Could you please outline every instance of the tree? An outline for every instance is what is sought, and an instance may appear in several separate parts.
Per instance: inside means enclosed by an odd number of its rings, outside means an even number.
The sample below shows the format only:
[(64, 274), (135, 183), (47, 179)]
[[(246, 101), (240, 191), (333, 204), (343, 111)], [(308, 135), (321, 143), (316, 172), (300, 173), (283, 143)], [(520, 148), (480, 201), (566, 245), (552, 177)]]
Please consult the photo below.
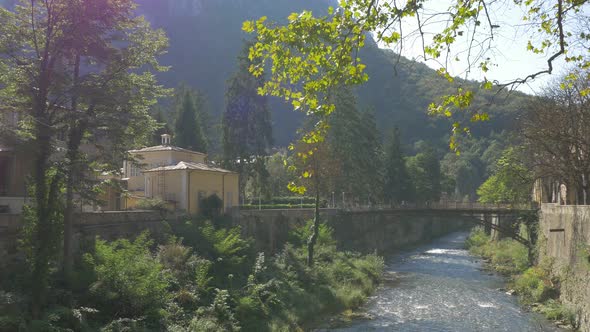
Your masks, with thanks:
[(169, 125), (167, 120), (164, 116), (161, 108), (157, 108), (154, 113), (153, 117), (159, 127), (153, 133), (151, 141), (151, 145), (161, 145), (161, 135), (166, 134), (172, 135), (172, 130)]
[(568, 185), (569, 189), (576, 191), (577, 200), (576, 204), (589, 204), (589, 196), (590, 158), (588, 152), (590, 148), (590, 95), (584, 92), (590, 88), (590, 72), (576, 72), (566, 76), (552, 86), (546, 89), (543, 97), (531, 102), (525, 117), (522, 118), (522, 134), (537, 178), (553, 178)]
[(287, 165), (291, 163), (287, 156), (287, 152), (283, 150), (275, 153), (268, 157), (265, 163), (269, 176), (269, 189), (272, 197), (287, 196), (291, 193), (288, 189), (287, 185), (291, 182), (294, 181), (292, 173), (288, 171)]
[(328, 183), (332, 191), (346, 193), (351, 197), (361, 201), (369, 198), (374, 201), (380, 196), (379, 185), (381, 170), (381, 144), (379, 134), (375, 121), (373, 110), (359, 111), (354, 93), (350, 87), (340, 87), (334, 95), (335, 100), (334, 104), (338, 112), (331, 114), (327, 121), (329, 125), (326, 141), (329, 157), (339, 163), (338, 172), (329, 173), (324, 181)]
[(342, 87), (335, 94), (335, 106), (338, 111), (332, 114), (328, 120), (329, 128), (327, 133), (326, 142), (327, 156), (335, 161), (339, 164), (339, 172), (334, 172), (327, 175), (323, 182), (330, 184), (331, 191), (348, 193), (350, 197), (358, 196), (362, 194), (363, 175), (361, 150), (368, 148), (362, 144), (361, 121), (357, 106), (356, 99), (353, 92), (350, 88)]
[(384, 185), (383, 191), (385, 199), (392, 203), (399, 203), (403, 200), (411, 200), (413, 196), (413, 187), (409, 176), (403, 151), (401, 147), (400, 134), (399, 128), (395, 127), (392, 131), (386, 144), (384, 166), (385, 170)]
[[(359, 49), (363, 47), (367, 36), (372, 34), (378, 42), (395, 49), (400, 57), (413, 48), (416, 41), (422, 45), (423, 59), (440, 62), (438, 73), (451, 83), (455, 80), (448, 72), (451, 60), (466, 62), (467, 74), (474, 70), (480, 70), (486, 77), (479, 87), (485, 90), (494, 89), (495, 82), (498, 89), (515, 87), (535, 79), (541, 75), (553, 73), (557, 59), (575, 63), (580, 68), (587, 68), (590, 64), (587, 51), (590, 38), (587, 28), (589, 1), (558, 0), (544, 1), (452, 1), (444, 12), (435, 7), (438, 2), (425, 0), (396, 2), (372, 0), (340, 0), (338, 10), (330, 7), (327, 15), (316, 17), (309, 11), (291, 14), (286, 24), (280, 25), (267, 21), (266, 16), (254, 21), (244, 21), (243, 31), (256, 34), (256, 40), (250, 51), (250, 57), (259, 61), (259, 65), (251, 67), (251, 72), (261, 77), (268, 68), (268, 79), (260, 92), (266, 95), (276, 95), (292, 103), (294, 109), (321, 117), (319, 126), (335, 108), (329, 97), (330, 90), (343, 84), (360, 84), (369, 79), (364, 71), (365, 66), (357, 56)], [(499, 40), (495, 37), (500, 26), (496, 18), (489, 14), (499, 6), (504, 6), (503, 10), (522, 10), (525, 14), (523, 20), (530, 24), (530, 29), (537, 32), (523, 46), (533, 53), (547, 58), (547, 65), (535, 72), (500, 83), (489, 76), (489, 68), (494, 65), (492, 54)], [(476, 108), (470, 108), (475, 92), (462, 86), (452, 86), (453, 93), (443, 96), (440, 101), (429, 106), (429, 111), (434, 114), (450, 117), (457, 113), (467, 114), (465, 121), (485, 121), (490, 117)], [(461, 133), (470, 132), (462, 120), (456, 120), (453, 124), (453, 134), (450, 140), (450, 148), (457, 149), (455, 138)], [(468, 39), (465, 47), (457, 46), (463, 35)]]
[(418, 202), (429, 202), (438, 201), (440, 198), (440, 185), (441, 179), (440, 164), (435, 151), (431, 146), (425, 144), (425, 145), (420, 148), (421, 152), (412, 157), (407, 158), (407, 169), (415, 189), (415, 200)]
[(206, 153), (207, 151), (207, 142), (203, 132), (201, 120), (198, 114), (198, 107), (203, 105), (201, 103), (196, 101), (194, 93), (187, 89), (185, 89), (177, 102), (177, 115), (175, 123), (175, 132), (174, 141), (177, 146), (199, 152)]
[(381, 189), (381, 185), (384, 174), (383, 173), (382, 157), (383, 151), (380, 132), (377, 127), (374, 110), (369, 108), (360, 113), (360, 135), (359, 139), (360, 151), (361, 179), (364, 181), (360, 187), (362, 190), (361, 194), (362, 198), (367, 197), (368, 203), (375, 202), (381, 199), (383, 193)]
[(314, 251), (318, 238), (321, 221), (320, 216), (320, 205), (321, 193), (326, 191), (326, 183), (324, 180), (337, 169), (338, 162), (331, 158), (326, 141), (307, 142), (301, 141), (296, 145), (291, 146), (294, 153), (293, 164), (289, 166), (291, 171), (304, 170), (298, 179), (299, 186), (293, 182), (288, 187), (293, 191), (299, 190), (299, 194), (304, 194), (308, 191), (313, 192), (315, 197), (314, 212), (314, 216), (312, 228), (312, 232), (307, 242), (307, 265), (311, 267), (314, 263)]
[(243, 197), (246, 182), (252, 176), (257, 179), (265, 179), (264, 159), (261, 158), (272, 145), (272, 131), (270, 111), (267, 98), (258, 94), (258, 89), (263, 86), (264, 78), (256, 77), (249, 72), (249, 68), (252, 64), (247, 55), (250, 44), (246, 43), (243, 53), (238, 58), (238, 71), (227, 81), (226, 98), (226, 107), (222, 116), (223, 138), (223, 155), (226, 166), (237, 171), (240, 175), (240, 192)]
[(527, 203), (531, 201), (531, 194), (533, 182), (533, 178), (531, 170), (526, 164), (522, 162), (522, 154), (523, 152), (521, 148), (512, 147), (505, 150), (496, 164), (494, 172), (478, 189), (479, 201), (483, 203), (508, 203), (512, 204)]
[[(147, 111), (164, 90), (157, 85), (152, 71), (165, 70), (158, 65), (156, 57), (164, 51), (167, 41), (162, 31), (153, 31), (147, 22), (134, 14), (135, 4), (130, 0), (73, 2), (65, 0), (50, 1), (22, 1), (13, 12), (0, 8), (0, 77), (0, 104), (21, 113), (24, 120), (18, 132), (35, 147), (33, 156), (35, 163), (33, 174), (34, 210), (28, 230), (32, 237), (31, 246), (32, 292), (33, 314), (36, 318), (45, 301), (45, 294), (50, 263), (56, 254), (51, 244), (59, 233), (54, 230), (63, 222), (64, 273), (68, 279), (72, 261), (72, 229), (75, 192), (81, 196), (86, 194), (85, 176), (96, 171), (117, 170), (130, 144), (144, 142), (154, 124)], [(53, 158), (57, 132), (65, 134), (66, 158)], [(82, 144), (89, 144), (98, 151), (91, 159), (81, 151)], [(62, 181), (65, 188), (65, 207), (56, 202)]]

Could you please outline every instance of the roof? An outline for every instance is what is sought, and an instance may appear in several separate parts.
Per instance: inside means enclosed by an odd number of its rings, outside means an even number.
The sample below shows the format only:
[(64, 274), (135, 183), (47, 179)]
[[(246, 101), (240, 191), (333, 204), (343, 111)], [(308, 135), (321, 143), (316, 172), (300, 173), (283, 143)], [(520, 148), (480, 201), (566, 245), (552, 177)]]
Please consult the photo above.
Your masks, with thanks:
[(177, 165), (167, 166), (163, 166), (143, 171), (144, 172), (163, 172), (167, 171), (188, 170), (197, 170), (214, 172), (225, 173), (236, 173), (231, 171), (224, 169), (208, 165), (204, 163), (198, 163), (181, 161)]
[(134, 153), (151, 152), (168, 151), (172, 151), (189, 153), (201, 155), (206, 155), (206, 154), (174, 146), (168, 145), (161, 145), (157, 146), (153, 146), (144, 148), (137, 150), (131, 150), (128, 152)]

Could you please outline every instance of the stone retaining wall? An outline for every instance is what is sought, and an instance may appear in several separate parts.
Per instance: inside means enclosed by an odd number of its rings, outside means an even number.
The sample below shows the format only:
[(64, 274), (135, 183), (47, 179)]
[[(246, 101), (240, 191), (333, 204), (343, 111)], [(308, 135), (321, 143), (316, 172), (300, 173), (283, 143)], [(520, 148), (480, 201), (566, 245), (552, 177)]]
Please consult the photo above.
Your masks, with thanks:
[(543, 204), (541, 209), (540, 228), (541, 241), (546, 241), (540, 257), (550, 257), (554, 260), (553, 273), (561, 277), (561, 300), (576, 310), (581, 318), (581, 331), (590, 332), (590, 251), (587, 250), (590, 246), (590, 206), (565, 206), (553, 204)]
[[(175, 222), (177, 216), (165, 215), (155, 211), (117, 211), (115, 212), (103, 212), (81, 213), (76, 215), (74, 227), (74, 249), (76, 250), (93, 241), (98, 236), (104, 239), (111, 240), (119, 238), (133, 238), (142, 232), (148, 230), (156, 236), (161, 233), (164, 226), (163, 221)], [(18, 246), (17, 248), (19, 231), (22, 224), (22, 216), (18, 214), (0, 214), (0, 270), (5, 263), (13, 259), (19, 259)]]
[[(374, 211), (348, 212), (331, 209), (322, 209), (321, 214), (324, 221), (333, 228), (335, 237), (341, 247), (346, 249), (370, 252), (374, 251), (383, 252), (426, 241), (450, 232), (470, 223), (464, 218), (459, 218), (455, 216), (440, 216), (413, 212), (399, 211)], [(241, 211), (235, 222), (241, 226), (243, 235), (253, 237), (256, 241), (257, 249), (274, 252), (286, 242), (289, 231), (298, 226), (304, 225), (307, 220), (314, 219), (314, 209), (285, 209), (283, 210), (253, 210)]]

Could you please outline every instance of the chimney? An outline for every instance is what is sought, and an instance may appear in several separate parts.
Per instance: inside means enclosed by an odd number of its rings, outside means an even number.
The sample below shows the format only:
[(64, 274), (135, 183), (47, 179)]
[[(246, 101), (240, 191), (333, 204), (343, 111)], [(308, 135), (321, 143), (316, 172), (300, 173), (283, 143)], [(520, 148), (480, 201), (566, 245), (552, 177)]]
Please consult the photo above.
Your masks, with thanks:
[(161, 137), (161, 144), (164, 145), (170, 145), (171, 141), (171, 135), (167, 134), (162, 134)]

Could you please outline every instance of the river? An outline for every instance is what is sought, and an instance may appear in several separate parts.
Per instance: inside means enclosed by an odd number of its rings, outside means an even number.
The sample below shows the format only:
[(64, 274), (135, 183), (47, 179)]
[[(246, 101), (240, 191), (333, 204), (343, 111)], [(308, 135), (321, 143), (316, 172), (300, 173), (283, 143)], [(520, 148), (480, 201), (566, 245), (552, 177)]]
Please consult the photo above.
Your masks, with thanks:
[(519, 305), (515, 296), (508, 295), (501, 289), (506, 286), (503, 277), (484, 271), (481, 260), (469, 254), (462, 246), (468, 233), (461, 232), (452, 234), (425, 245), (394, 256), (387, 260), (386, 275), (391, 281), (385, 283), (368, 302), (365, 308), (366, 312), (372, 319), (360, 320), (342, 328), (331, 329), (330, 331), (510, 331), (561, 331), (537, 314), (524, 311)]

